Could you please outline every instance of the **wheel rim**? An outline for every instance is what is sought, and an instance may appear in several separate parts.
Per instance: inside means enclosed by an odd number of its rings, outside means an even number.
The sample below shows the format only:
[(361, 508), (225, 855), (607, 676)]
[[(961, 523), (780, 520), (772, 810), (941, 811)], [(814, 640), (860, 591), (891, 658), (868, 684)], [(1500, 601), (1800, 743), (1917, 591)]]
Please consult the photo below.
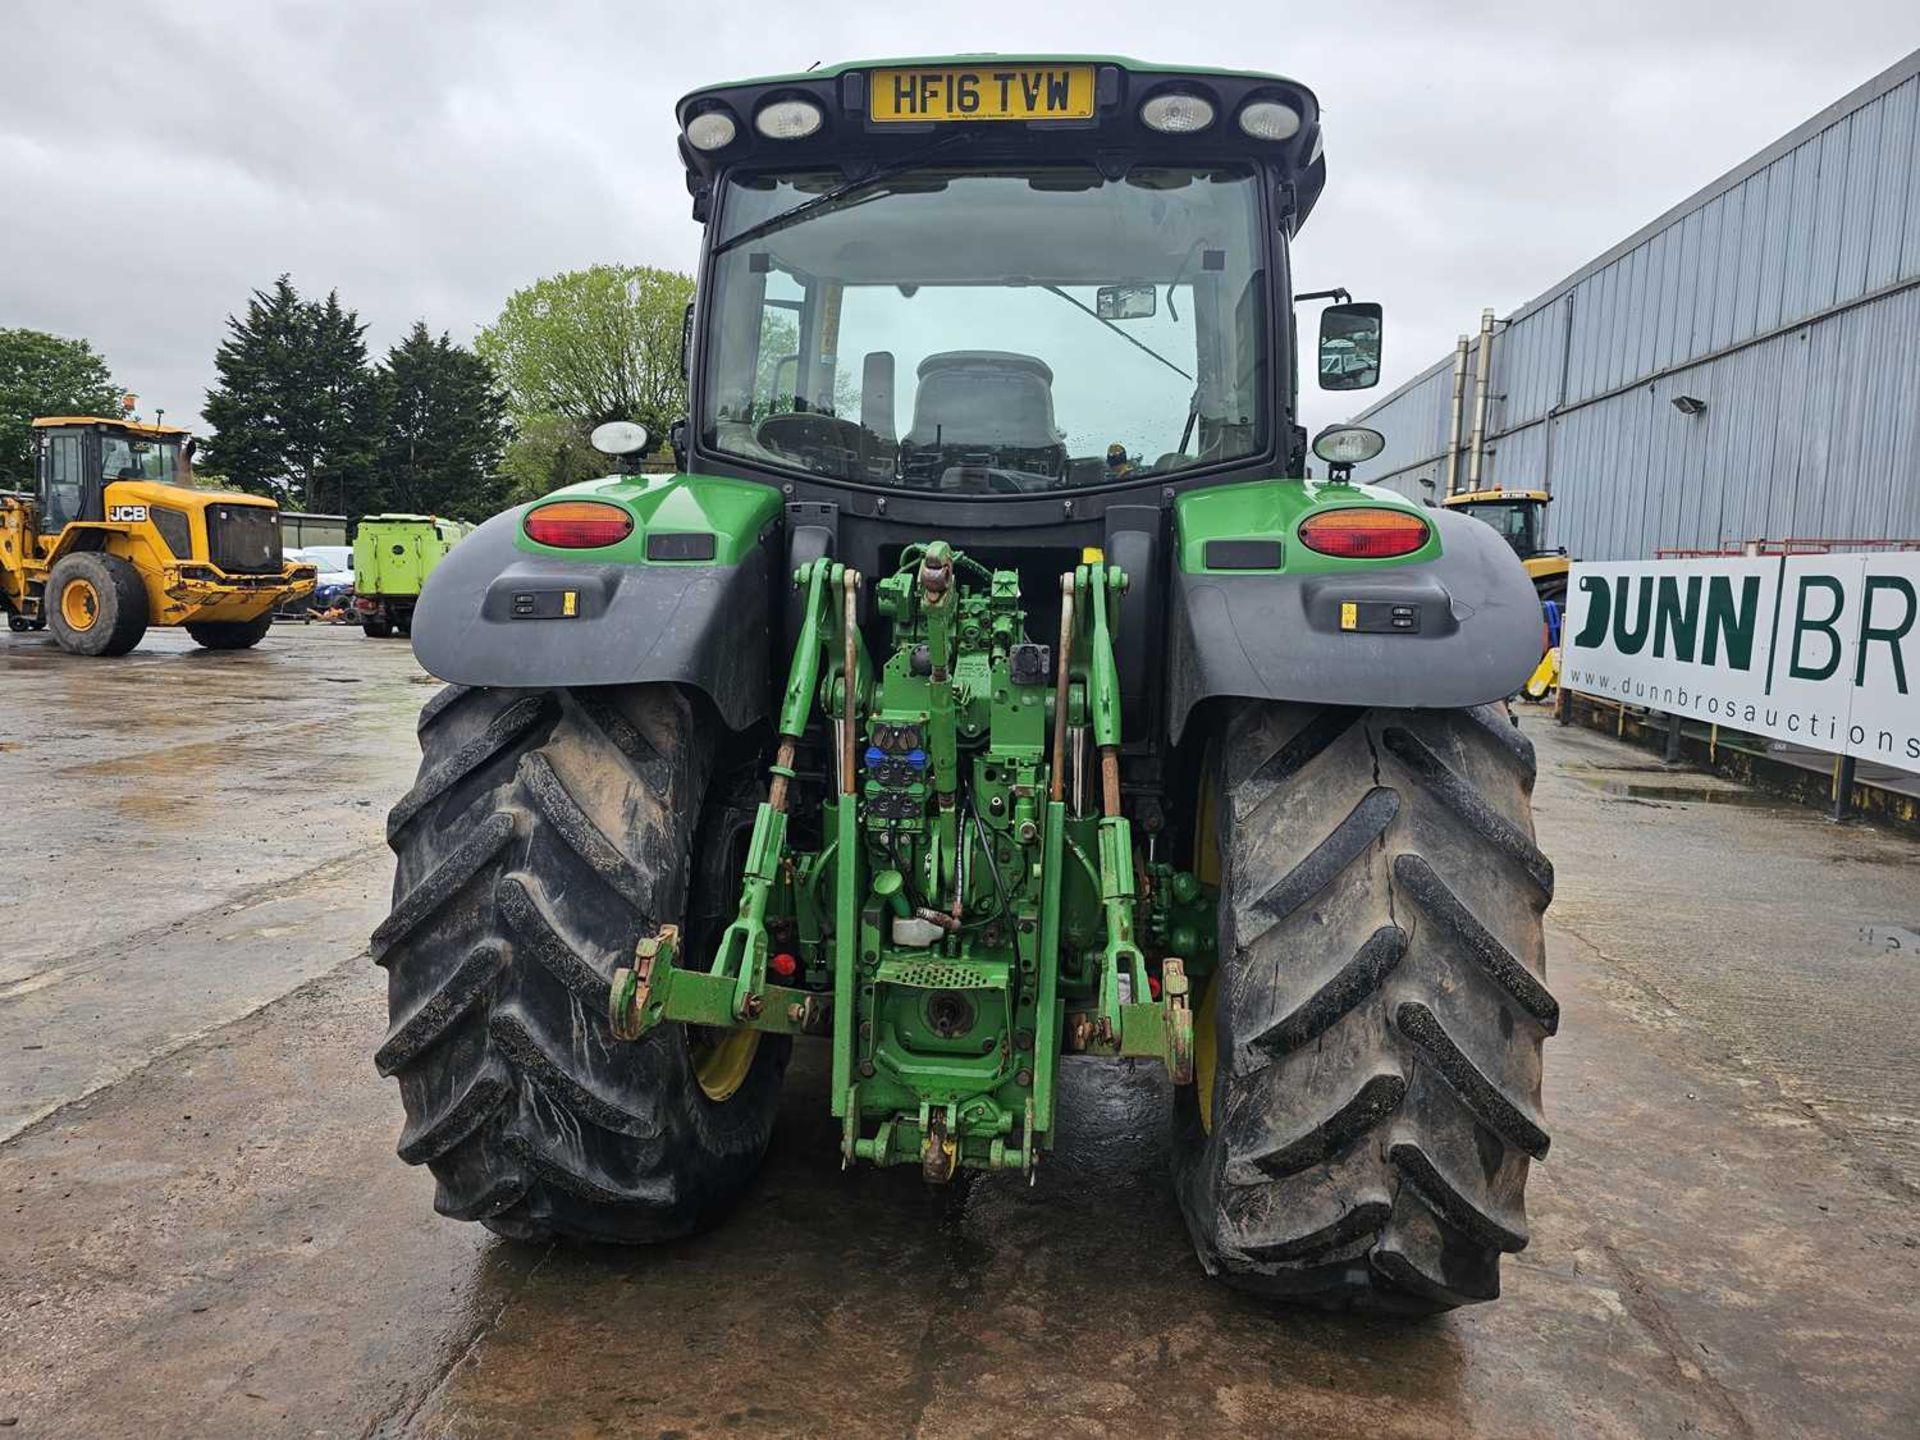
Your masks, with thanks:
[[(1199, 1113), (1204, 1133), (1211, 1134), (1213, 1123), (1212, 1109), (1217, 1066), (1216, 1010), (1220, 961), (1217, 957), (1215, 971), (1205, 980), (1194, 1020), (1193, 1070)], [(1217, 825), (1213, 757), (1210, 753), (1203, 762), (1203, 777), (1196, 817), (1193, 863), (1196, 878), (1219, 889), (1221, 875)]]
[(71, 630), (84, 632), (91, 629), (97, 621), (100, 607), (98, 592), (90, 581), (84, 578), (74, 578), (63, 588), (60, 599), (60, 608), (63, 621)]
[(745, 1081), (755, 1058), (761, 1037), (760, 1031), (743, 1028), (728, 1030), (689, 1026), (686, 1033), (696, 1081), (708, 1100), (723, 1102), (731, 1098)]
[(1204, 1133), (1211, 1134), (1213, 1126), (1213, 1098), (1217, 1064), (1216, 1017), (1217, 976), (1209, 976), (1204, 986), (1194, 1023), (1193, 1073), (1199, 1113)]

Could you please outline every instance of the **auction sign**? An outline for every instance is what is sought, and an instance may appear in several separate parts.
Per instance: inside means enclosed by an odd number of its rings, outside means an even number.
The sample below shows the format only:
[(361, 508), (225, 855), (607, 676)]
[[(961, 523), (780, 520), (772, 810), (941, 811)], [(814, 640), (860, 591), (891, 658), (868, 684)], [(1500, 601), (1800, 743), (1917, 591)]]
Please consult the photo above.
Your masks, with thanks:
[(1920, 772), (1920, 552), (1575, 563), (1563, 636), (1562, 685), (1577, 691)]

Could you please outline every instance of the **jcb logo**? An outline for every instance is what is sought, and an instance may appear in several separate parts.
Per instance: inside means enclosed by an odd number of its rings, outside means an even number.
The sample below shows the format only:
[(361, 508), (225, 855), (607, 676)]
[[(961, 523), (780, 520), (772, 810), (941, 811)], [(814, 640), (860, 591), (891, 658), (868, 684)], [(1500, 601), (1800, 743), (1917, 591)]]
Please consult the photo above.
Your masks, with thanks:
[(148, 519), (148, 507), (144, 505), (119, 505), (108, 508), (108, 521), (119, 523), (132, 523), (143, 522)]

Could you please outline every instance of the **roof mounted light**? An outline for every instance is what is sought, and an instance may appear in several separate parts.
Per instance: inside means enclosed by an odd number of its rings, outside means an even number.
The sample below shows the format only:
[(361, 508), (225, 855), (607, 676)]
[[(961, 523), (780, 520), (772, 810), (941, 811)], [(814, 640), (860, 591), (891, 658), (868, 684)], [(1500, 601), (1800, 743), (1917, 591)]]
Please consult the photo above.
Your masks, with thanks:
[(1205, 130), (1212, 124), (1215, 113), (1212, 103), (1197, 94), (1175, 91), (1158, 94), (1145, 101), (1140, 110), (1141, 121), (1150, 129), (1167, 134), (1190, 134)]
[(716, 109), (703, 112), (691, 118), (684, 129), (689, 144), (702, 152), (718, 151), (733, 142), (737, 133), (737, 127), (732, 116), (723, 110)]
[(1380, 454), (1385, 445), (1385, 438), (1380, 432), (1366, 427), (1346, 425), (1327, 426), (1313, 439), (1312, 450), (1316, 456), (1330, 465), (1347, 466), (1366, 462)]
[(758, 110), (754, 120), (755, 128), (766, 138), (778, 140), (803, 139), (816, 133), (824, 123), (824, 113), (820, 106), (809, 100), (791, 98), (769, 102)]
[(1302, 123), (1301, 113), (1291, 105), (1275, 100), (1255, 100), (1240, 111), (1238, 122), (1242, 131), (1252, 138), (1272, 142), (1286, 141), (1298, 133)]

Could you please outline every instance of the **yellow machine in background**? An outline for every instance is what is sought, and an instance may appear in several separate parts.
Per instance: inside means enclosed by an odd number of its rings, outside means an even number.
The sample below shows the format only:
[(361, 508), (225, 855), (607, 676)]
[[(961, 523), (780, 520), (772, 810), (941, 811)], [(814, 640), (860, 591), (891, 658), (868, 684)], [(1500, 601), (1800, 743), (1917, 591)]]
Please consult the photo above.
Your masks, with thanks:
[(1548, 492), (1539, 490), (1503, 490), (1496, 488), (1446, 496), (1441, 503), (1447, 508), (1461, 510), (1495, 527), (1523, 562), (1541, 599), (1564, 603), (1570, 561), (1564, 549), (1547, 549), (1543, 543), (1546, 509), (1552, 498)]
[(250, 648), (265, 634), (275, 608), (312, 592), (315, 567), (285, 563), (276, 505), (268, 499), (195, 489), (191, 483), (191, 438), (180, 428), (85, 416), (34, 419), (35, 488), (31, 495), (0, 498), (0, 602), (14, 631), (48, 629), (64, 650), (83, 655), (119, 655), (135, 647), (150, 625), (183, 626), (198, 644), (213, 649)]
[(1549, 549), (1543, 543), (1546, 509), (1552, 500), (1549, 492), (1538, 490), (1504, 490), (1497, 488), (1450, 495), (1443, 500), (1444, 507), (1465, 511), (1495, 528), (1521, 559), (1544, 606), (1542, 659), (1523, 687), (1523, 695), (1535, 701), (1545, 700), (1559, 684), (1560, 666), (1559, 607), (1564, 607), (1571, 561), (1564, 549)]

